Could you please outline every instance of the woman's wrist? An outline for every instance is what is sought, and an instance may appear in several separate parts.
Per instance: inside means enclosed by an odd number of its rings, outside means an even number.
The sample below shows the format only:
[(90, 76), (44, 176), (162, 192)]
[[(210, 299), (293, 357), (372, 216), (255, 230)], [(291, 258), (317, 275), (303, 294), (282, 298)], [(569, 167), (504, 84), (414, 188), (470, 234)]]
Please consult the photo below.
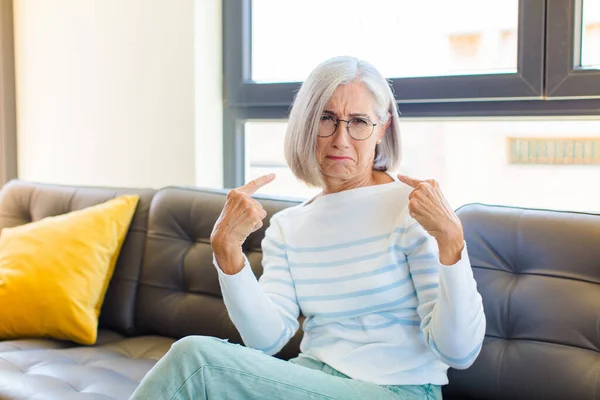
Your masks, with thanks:
[(226, 275), (234, 275), (243, 269), (245, 263), (244, 256), (241, 246), (237, 246), (220, 242), (212, 243), (213, 252), (219, 267)]
[(461, 258), (461, 254), (464, 247), (464, 237), (461, 230), (440, 236), (435, 238), (438, 244), (439, 254), (439, 259), (442, 264), (447, 266), (456, 264)]

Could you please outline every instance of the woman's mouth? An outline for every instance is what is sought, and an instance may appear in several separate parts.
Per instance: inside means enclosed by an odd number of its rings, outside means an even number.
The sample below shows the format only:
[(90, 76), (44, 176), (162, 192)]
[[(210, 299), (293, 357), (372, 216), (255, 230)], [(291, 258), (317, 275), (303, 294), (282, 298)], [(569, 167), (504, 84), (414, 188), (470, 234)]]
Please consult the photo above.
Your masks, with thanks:
[(337, 156), (329, 155), (325, 157), (327, 158), (338, 161), (345, 160), (353, 160), (349, 157), (345, 156)]

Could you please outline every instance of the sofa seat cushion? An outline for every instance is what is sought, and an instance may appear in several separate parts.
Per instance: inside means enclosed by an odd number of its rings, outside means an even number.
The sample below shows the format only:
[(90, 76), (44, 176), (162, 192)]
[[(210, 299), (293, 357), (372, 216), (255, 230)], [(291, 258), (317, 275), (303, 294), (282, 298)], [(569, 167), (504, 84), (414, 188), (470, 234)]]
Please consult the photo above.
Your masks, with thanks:
[[(72, 342), (62, 340), (38, 338), (30, 338), (26, 339), (20, 339), (0, 341), (0, 353), (11, 351), (49, 349), (61, 349), (74, 347), (79, 345)], [(99, 329), (97, 337), (96, 346), (104, 345), (110, 343), (123, 340), (124, 336), (111, 330)]]
[(157, 336), (142, 336), (134, 338), (127, 338), (96, 346), (79, 346), (67, 348), (33, 348), (25, 346), (19, 350), (0, 352), (0, 399), (27, 399), (36, 400), (103, 399), (128, 399), (144, 376), (169, 349), (174, 339)]

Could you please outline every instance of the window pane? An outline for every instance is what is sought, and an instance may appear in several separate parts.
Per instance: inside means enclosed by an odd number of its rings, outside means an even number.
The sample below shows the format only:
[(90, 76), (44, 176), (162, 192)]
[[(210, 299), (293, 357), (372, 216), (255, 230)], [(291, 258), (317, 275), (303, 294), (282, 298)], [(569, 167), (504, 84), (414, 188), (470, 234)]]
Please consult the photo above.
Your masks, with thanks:
[(515, 73), (517, 65), (518, 0), (456, 0), (450, 1), (428, 0), (326, 0), (283, 1), (279, 0), (252, 0), (252, 80), (259, 82), (282, 82), (303, 81), (311, 70), (319, 63), (330, 57), (340, 55), (352, 55), (370, 62), (386, 77), (402, 77), (456, 75), (487, 73)]
[[(419, 178), (433, 178), (438, 180), (453, 209), (470, 202), (540, 208), (600, 212), (600, 187), (597, 183), (600, 175), (600, 119), (560, 119), (533, 120), (529, 119), (511, 119), (459, 121), (402, 120), (403, 160), (401, 170), (406, 174)], [(261, 193), (306, 198), (318, 193), (319, 189), (310, 189), (296, 180), (286, 166), (283, 154), (284, 122), (248, 122), (246, 126), (247, 159), (246, 180), (271, 172), (279, 173), (275, 181), (261, 189)]]
[(582, 17), (582, 21), (581, 66), (589, 68), (600, 68), (600, 0), (583, 0)]

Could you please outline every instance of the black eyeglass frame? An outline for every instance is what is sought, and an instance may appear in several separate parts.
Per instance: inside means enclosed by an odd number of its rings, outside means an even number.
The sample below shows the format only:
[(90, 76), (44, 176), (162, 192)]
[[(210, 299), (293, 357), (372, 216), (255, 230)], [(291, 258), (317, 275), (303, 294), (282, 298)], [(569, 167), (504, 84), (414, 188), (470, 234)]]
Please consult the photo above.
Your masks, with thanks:
[[(375, 128), (378, 124), (373, 122), (370, 118), (366, 117), (359, 117), (351, 118), (350, 120), (346, 120), (340, 119), (332, 115), (326, 114), (320, 117), (322, 118), (325, 116), (332, 118), (335, 122), (333, 131), (328, 135), (323, 135), (317, 134), (318, 137), (325, 138), (332, 136), (337, 130), (340, 122), (346, 122), (347, 126), (347, 131), (350, 137), (355, 140), (360, 141), (368, 140), (372, 136), (374, 132)], [(354, 120), (365, 120), (372, 124), (372, 129), (370, 134), (366, 138), (362, 139), (358, 139), (353, 136), (350, 129), (350, 122)]]

